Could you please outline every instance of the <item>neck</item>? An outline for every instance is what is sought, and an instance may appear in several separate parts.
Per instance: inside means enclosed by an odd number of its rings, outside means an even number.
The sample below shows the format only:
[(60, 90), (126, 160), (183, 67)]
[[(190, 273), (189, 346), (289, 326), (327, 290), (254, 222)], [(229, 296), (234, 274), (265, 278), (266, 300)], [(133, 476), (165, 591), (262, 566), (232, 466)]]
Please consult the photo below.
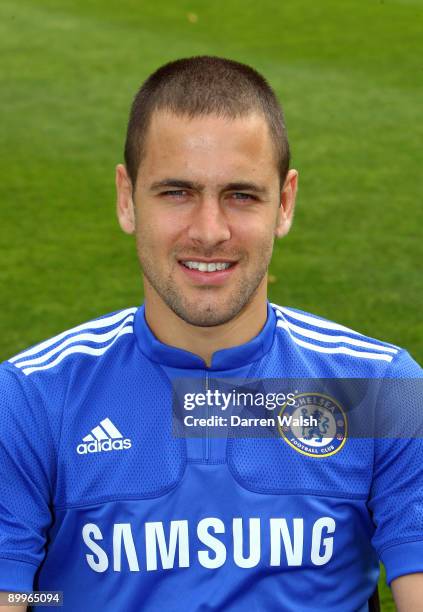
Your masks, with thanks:
[(178, 316), (169, 308), (152, 288), (145, 282), (145, 314), (146, 320), (152, 332), (162, 343), (194, 353), (203, 359), (209, 368), (211, 364), (212, 356), (216, 351), (241, 345), (253, 339), (265, 325), (267, 317), (267, 298), (266, 285), (264, 281), (258, 289), (253, 298), (233, 319), (224, 324), (210, 327), (201, 327), (189, 324)]

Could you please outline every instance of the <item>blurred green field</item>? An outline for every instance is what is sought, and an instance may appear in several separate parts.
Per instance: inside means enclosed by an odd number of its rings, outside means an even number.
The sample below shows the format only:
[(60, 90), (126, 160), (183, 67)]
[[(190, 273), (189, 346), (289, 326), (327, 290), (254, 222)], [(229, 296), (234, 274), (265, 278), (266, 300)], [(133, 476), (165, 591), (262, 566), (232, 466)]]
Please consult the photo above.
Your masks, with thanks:
[[(95, 316), (141, 302), (142, 290), (132, 240), (120, 232), (114, 217), (114, 165), (121, 161), (129, 103), (142, 80), (160, 64), (178, 57), (200, 54), (217, 54), (249, 63), (264, 73), (283, 101), (293, 153), (293, 165), (300, 171), (300, 193), (295, 223), (291, 234), (276, 247), (270, 273), (276, 278), (269, 288), (271, 300), (319, 314), (370, 335), (404, 346), (419, 360), (423, 358), (421, 229), (423, 222), (421, 199), (422, 138), (420, 69), (422, 53), (423, 0), (297, 0), (291, 3), (266, 0), (254, 4), (236, 0), (199, 1), (83, 0), (2, 0), (0, 7), (1, 194), (0, 361), (33, 343)], [(394, 609), (385, 590), (383, 610)]]

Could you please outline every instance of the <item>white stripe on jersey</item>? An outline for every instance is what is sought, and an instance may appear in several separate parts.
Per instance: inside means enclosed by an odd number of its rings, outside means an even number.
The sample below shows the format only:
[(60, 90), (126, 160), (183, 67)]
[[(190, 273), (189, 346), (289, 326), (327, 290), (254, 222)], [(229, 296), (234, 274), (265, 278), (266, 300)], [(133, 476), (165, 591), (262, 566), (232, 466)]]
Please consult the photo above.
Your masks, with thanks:
[[(382, 353), (374, 353), (356, 350), (341, 346), (337, 347), (323, 347), (319, 345), (306, 342), (290, 334), (290, 336), (294, 342), (306, 348), (323, 353), (336, 353), (350, 355), (367, 359), (382, 360), (390, 362), (392, 361), (393, 357), (394, 356)], [(283, 321), (278, 320), (277, 327), (286, 328)]]
[(64, 358), (71, 354), (79, 353), (97, 356), (104, 354), (116, 341), (121, 336), (129, 333), (133, 333), (133, 326), (125, 326), (114, 337), (110, 343), (104, 347), (99, 348), (95, 348), (82, 345), (76, 345), (62, 351), (55, 360), (48, 364), (43, 366), (37, 366), (25, 368), (22, 368), (22, 372), (27, 375), (32, 373), (32, 372), (49, 369), (61, 362)]
[[(285, 307), (272, 303), (277, 315), (278, 311), (285, 314), (290, 317), (312, 326), (324, 329), (344, 331), (352, 334), (355, 336), (359, 336), (363, 337), (363, 334), (349, 328), (336, 323), (315, 317), (308, 314), (300, 313)], [(393, 348), (398, 352), (399, 348), (389, 343), (389, 346)], [(383, 350), (388, 350), (384, 345)]]
[(36, 355), (56, 343), (70, 335), (83, 330), (93, 330), (111, 326), (118, 323), (128, 315), (136, 313), (137, 307), (133, 307), (118, 312), (112, 315), (95, 320), (79, 325), (53, 337), (7, 360), (12, 363), (32, 355)]
[(76, 342), (93, 342), (99, 344), (106, 342), (111, 339), (126, 325), (134, 320), (134, 314), (130, 314), (119, 326), (115, 327), (110, 331), (104, 334), (88, 333), (84, 333), (71, 336), (66, 339), (60, 344), (56, 346), (52, 349), (39, 357), (21, 361), (15, 361), (15, 366), (21, 368), (30, 365), (37, 365), (48, 361), (53, 355), (62, 351), (67, 346)]
[(397, 354), (398, 350), (388, 346), (386, 347), (382, 345), (373, 343), (344, 335), (334, 335), (324, 334), (293, 324), (286, 320), (280, 312), (276, 311), (278, 319), (278, 326), (284, 328), (288, 331), (292, 330), (296, 333), (302, 336), (317, 340), (321, 342), (332, 343), (343, 343), (350, 344), (354, 346), (372, 349), (384, 352)]
[[(277, 326), (287, 331), (293, 341), (304, 348), (323, 353), (337, 353), (350, 355), (367, 359), (381, 360), (391, 362), (394, 356), (388, 353), (398, 354), (399, 348), (394, 345), (368, 341), (364, 335), (349, 328), (308, 314), (298, 312), (272, 303), (277, 319)], [(325, 347), (313, 342), (313, 340), (329, 344), (337, 343), (348, 344), (358, 348), (355, 349), (343, 346), (331, 347)], [(335, 335), (321, 333), (312, 327), (324, 330), (332, 330), (345, 332), (349, 334)], [(308, 338), (310, 342), (298, 338), (296, 334)], [(289, 318), (297, 320), (298, 324), (293, 323)], [(373, 349), (371, 351), (359, 349)]]

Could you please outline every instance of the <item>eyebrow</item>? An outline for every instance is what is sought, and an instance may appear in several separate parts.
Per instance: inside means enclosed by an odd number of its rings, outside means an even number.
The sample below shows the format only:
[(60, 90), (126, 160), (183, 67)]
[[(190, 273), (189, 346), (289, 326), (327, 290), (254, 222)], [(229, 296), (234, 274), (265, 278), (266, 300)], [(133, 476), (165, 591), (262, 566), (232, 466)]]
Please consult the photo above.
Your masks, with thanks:
[(199, 183), (173, 178), (167, 178), (160, 181), (154, 182), (150, 187), (150, 191), (157, 190), (164, 187), (176, 187), (184, 189), (202, 190), (204, 188)]
[[(153, 183), (152, 183), (149, 189), (151, 191), (155, 191), (167, 187), (174, 187), (182, 189), (189, 189), (199, 191), (204, 191), (204, 186), (198, 183), (174, 178), (167, 178)], [(218, 187), (222, 190), (231, 191), (250, 191), (262, 195), (267, 195), (267, 189), (263, 186), (258, 185), (252, 182), (240, 181), (242, 182), (232, 182)]]

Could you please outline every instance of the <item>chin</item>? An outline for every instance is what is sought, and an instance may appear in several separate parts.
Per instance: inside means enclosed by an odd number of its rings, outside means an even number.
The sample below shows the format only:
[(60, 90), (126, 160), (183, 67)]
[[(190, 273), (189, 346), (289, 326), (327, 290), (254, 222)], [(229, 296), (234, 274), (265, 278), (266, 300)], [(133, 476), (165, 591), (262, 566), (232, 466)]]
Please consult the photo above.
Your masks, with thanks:
[(213, 327), (225, 324), (234, 318), (238, 313), (237, 309), (234, 313), (233, 309), (213, 309), (209, 307), (202, 310), (197, 306), (190, 309), (185, 308), (174, 310), (175, 313), (188, 324), (199, 327)]

